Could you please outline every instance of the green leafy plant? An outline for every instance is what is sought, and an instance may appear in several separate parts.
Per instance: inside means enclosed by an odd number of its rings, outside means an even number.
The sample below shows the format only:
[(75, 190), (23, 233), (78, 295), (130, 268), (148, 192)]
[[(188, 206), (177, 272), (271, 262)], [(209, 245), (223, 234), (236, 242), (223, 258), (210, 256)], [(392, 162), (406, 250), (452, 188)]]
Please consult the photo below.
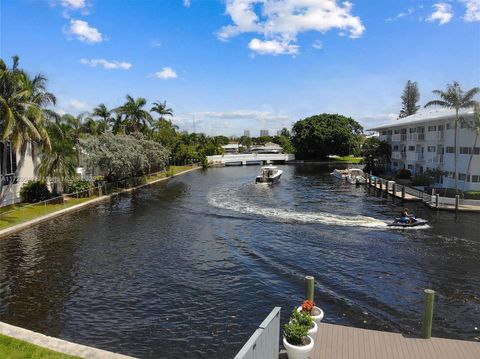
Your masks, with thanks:
[(471, 199), (480, 200), (480, 191), (466, 191), (468, 192), (464, 192), (464, 198), (467, 199)]
[(308, 330), (312, 328), (313, 324), (313, 319), (308, 311), (298, 311), (296, 307), (295, 307), (293, 313), (292, 311), (291, 319), (292, 323), (294, 321), (306, 327), (307, 329)]
[(308, 328), (304, 325), (302, 325), (295, 321), (291, 321), (291, 322), (285, 325), (284, 328), (284, 336), (288, 343), (299, 346), (304, 345), (305, 345), (304, 340), (308, 333)]
[(402, 179), (410, 179), (411, 177), (411, 171), (407, 169), (400, 169), (397, 174), (397, 178)]
[(51, 194), (45, 182), (37, 181), (29, 181), (23, 185), (20, 191), (20, 196), (21, 194), (22, 201), (27, 202), (33, 203), (46, 200), (51, 198)]
[(90, 181), (82, 180), (76, 180), (71, 182), (67, 185), (66, 192), (69, 193), (79, 193), (83, 195), (88, 196), (88, 192), (87, 191), (92, 188), (92, 184)]

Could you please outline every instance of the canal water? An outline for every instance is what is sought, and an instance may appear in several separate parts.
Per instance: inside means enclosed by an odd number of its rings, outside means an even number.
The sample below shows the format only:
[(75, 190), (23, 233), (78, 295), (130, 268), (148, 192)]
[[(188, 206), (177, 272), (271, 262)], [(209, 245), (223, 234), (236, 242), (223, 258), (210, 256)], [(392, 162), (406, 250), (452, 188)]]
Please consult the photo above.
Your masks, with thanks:
[(0, 320), (49, 335), (142, 358), (232, 358), (274, 306), (282, 306), (282, 324), (292, 308), (303, 300), (303, 276), (314, 275), (316, 279), (316, 303), (325, 310), (325, 322), (412, 334), (420, 333), (424, 287), (438, 291), (432, 335), (478, 341), (480, 336), (480, 215), (432, 211), (421, 204), (408, 204), (410, 212), (429, 220), (431, 226), (423, 229), (397, 230), (387, 227), (386, 223), (401, 212), (401, 204), (365, 188), (348, 185), (329, 175), (333, 168), (323, 165), (280, 166), (284, 172), (281, 182), (274, 186), (253, 184), (259, 167), (232, 167), (193, 172), (34, 227), (0, 241)]

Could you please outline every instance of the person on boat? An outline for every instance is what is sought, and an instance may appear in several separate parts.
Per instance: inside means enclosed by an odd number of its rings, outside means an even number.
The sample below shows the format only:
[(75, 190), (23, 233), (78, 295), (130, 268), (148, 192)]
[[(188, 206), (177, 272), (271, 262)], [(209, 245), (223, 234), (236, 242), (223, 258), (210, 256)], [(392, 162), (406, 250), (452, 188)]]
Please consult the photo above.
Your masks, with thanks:
[(407, 208), (404, 208), (403, 210), (400, 218), (400, 222), (405, 223), (411, 223), (412, 220), (411, 219)]

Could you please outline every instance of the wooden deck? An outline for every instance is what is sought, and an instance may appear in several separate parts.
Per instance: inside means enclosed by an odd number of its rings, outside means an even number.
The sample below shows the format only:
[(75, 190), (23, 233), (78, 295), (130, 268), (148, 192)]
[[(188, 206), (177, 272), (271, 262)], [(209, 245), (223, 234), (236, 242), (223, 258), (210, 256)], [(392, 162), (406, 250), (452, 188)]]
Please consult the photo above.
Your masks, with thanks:
[(370, 330), (349, 327), (331, 324), (321, 323), (315, 339), (315, 347), (311, 359), (480, 359), (480, 343), (476, 342), (436, 338), (424, 339), (413, 337), (406, 337), (401, 334)]

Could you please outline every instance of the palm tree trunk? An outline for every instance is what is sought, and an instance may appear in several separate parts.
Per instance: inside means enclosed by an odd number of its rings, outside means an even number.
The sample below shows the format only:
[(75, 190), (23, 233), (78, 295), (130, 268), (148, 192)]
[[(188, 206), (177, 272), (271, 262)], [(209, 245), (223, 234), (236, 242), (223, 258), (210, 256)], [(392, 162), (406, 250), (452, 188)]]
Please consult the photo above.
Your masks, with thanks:
[(454, 152), (455, 150), (454, 157), (454, 171), (455, 187), (455, 191), (457, 195), (458, 193), (458, 183), (457, 164), (457, 156), (458, 158), (457, 151), (457, 137), (458, 125), (459, 117), (458, 113), (460, 109), (456, 108), (456, 116), (454, 134)]

